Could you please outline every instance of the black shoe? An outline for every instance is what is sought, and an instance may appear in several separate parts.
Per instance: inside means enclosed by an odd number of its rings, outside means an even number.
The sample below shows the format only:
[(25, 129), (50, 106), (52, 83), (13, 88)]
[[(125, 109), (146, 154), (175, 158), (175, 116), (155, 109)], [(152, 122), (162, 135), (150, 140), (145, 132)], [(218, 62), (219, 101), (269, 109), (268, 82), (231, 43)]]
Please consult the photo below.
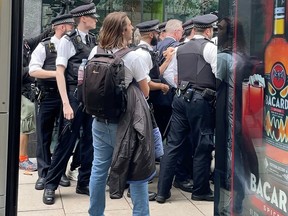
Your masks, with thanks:
[(173, 185), (176, 188), (178, 188), (183, 191), (187, 192), (192, 193), (193, 187), (193, 183), (190, 181), (186, 180), (181, 182), (177, 181), (174, 180)]
[(149, 201), (155, 201), (157, 194), (155, 192), (149, 191), (148, 190), (149, 197)]
[[(157, 195), (155, 192), (148, 191), (149, 201), (154, 201)], [(131, 198), (130, 189), (130, 187), (127, 192), (127, 197)]]
[(203, 195), (196, 195), (192, 194), (191, 199), (195, 201), (214, 201), (214, 194), (212, 191), (211, 193)]
[(161, 204), (165, 203), (167, 199), (169, 199), (171, 196), (171, 192), (168, 192), (170, 193), (166, 196), (157, 195), (156, 197), (156, 201)]
[(88, 195), (89, 197), (89, 186), (82, 186), (84, 187), (77, 186), (76, 189), (76, 193), (81, 194)]
[(63, 186), (64, 187), (69, 187), (71, 185), (70, 181), (66, 175), (67, 174), (63, 174), (61, 177), (61, 179), (59, 183), (59, 185)]
[(39, 177), (36, 182), (35, 185), (35, 189), (38, 190), (43, 190), (44, 189), (45, 179), (46, 178), (40, 177)]
[(44, 190), (43, 199), (43, 203), (47, 205), (51, 205), (55, 203), (55, 191), (51, 189), (46, 189)]

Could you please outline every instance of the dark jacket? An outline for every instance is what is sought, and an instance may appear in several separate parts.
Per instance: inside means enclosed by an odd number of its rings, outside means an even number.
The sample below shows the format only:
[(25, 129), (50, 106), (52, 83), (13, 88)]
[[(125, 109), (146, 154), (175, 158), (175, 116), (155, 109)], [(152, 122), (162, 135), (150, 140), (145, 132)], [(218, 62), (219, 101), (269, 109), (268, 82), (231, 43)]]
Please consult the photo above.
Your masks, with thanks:
[(113, 155), (109, 179), (110, 198), (121, 198), (122, 196), (127, 182), (144, 182), (150, 180), (155, 174), (156, 169), (155, 164), (155, 149), (153, 141), (151, 115), (148, 105), (139, 88), (133, 84), (129, 86), (127, 93), (127, 110), (120, 119), (116, 136), (116, 143)]

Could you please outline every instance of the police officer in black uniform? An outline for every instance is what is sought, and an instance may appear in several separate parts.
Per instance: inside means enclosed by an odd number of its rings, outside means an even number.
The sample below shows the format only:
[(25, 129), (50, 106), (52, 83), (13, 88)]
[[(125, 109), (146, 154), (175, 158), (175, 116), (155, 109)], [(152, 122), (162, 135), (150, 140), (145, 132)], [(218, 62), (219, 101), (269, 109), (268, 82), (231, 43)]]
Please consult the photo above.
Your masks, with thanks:
[(167, 146), (165, 153), (161, 161), (158, 188), (157, 202), (164, 203), (171, 195), (170, 191), (173, 179), (177, 159), (181, 151), (185, 138), (192, 132), (192, 141), (195, 148), (193, 166), (193, 178), (194, 184), (191, 199), (196, 200), (214, 201), (214, 195), (210, 188), (209, 180), (211, 157), (211, 153), (214, 148), (213, 137), (215, 122), (215, 112), (214, 108), (216, 84), (215, 75), (217, 68), (217, 47), (210, 41), (213, 35), (213, 26), (218, 19), (216, 15), (208, 14), (209, 15), (198, 16), (193, 19), (195, 31), (195, 35), (192, 40), (179, 47), (171, 62), (174, 66), (175, 71), (178, 71), (178, 82), (180, 83), (173, 100), (173, 110)]
[(61, 38), (57, 52), (56, 65), (56, 79), (62, 102), (63, 108), (63, 116), (62, 121), (60, 118), (60, 125), (61, 131), (59, 135), (59, 142), (56, 146), (52, 157), (52, 161), (47, 174), (46, 179), (45, 188), (43, 196), (43, 202), (46, 204), (54, 204), (55, 200), (55, 191), (59, 184), (62, 173), (66, 170), (66, 165), (73, 151), (81, 126), (83, 130), (80, 145), (80, 154), (81, 165), (79, 169), (78, 181), (77, 182), (76, 193), (81, 194), (89, 195), (89, 182), (93, 157), (92, 136), (91, 125), (92, 127), (92, 116), (83, 111), (83, 106), (77, 98), (77, 89), (78, 69), (83, 59), (87, 59), (91, 50), (96, 44), (95, 36), (88, 31), (94, 29), (95, 29), (98, 15), (96, 13), (96, 8), (94, 3), (84, 5), (80, 6), (70, 11), (74, 18), (77, 28), (73, 31)]
[[(35, 185), (36, 190), (44, 190), (44, 184), (48, 169), (51, 163), (51, 155), (50, 148), (55, 121), (58, 119), (60, 113), (61, 103), (61, 99), (58, 90), (56, 80), (56, 69), (55, 62), (57, 55), (57, 49), (61, 38), (67, 31), (71, 31), (74, 27), (74, 20), (71, 15), (66, 14), (54, 18), (51, 22), (55, 32), (53, 36), (45, 39), (38, 45), (32, 54), (31, 60), (29, 66), (29, 72), (30, 76), (37, 78), (37, 85), (39, 92), (36, 102), (37, 106), (36, 124), (37, 128), (37, 147), (36, 154), (38, 169), (38, 175), (39, 177)], [(59, 184), (62, 186), (70, 186), (70, 182), (64, 173)]]

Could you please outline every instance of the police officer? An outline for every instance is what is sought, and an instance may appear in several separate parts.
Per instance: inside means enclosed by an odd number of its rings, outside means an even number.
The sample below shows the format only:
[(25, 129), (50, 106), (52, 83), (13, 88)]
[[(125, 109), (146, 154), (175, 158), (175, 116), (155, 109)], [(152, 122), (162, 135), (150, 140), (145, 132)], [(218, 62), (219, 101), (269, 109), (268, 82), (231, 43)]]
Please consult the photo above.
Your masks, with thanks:
[(80, 144), (81, 160), (81, 165), (79, 169), (78, 181), (77, 182), (76, 193), (81, 194), (89, 195), (89, 181), (93, 156), (91, 127), (92, 121), (92, 116), (83, 111), (83, 106), (77, 98), (77, 87), (78, 69), (83, 59), (87, 59), (92, 48), (96, 45), (95, 36), (88, 31), (96, 28), (97, 17), (95, 3), (89, 3), (91, 4), (82, 5), (70, 11), (74, 18), (77, 28), (65, 36), (61, 38), (57, 53), (56, 64), (56, 79), (62, 102), (63, 108), (63, 116), (62, 121), (60, 118), (60, 126), (61, 130), (58, 145), (56, 145), (52, 158), (51, 166), (49, 168), (46, 178), (45, 188), (43, 196), (43, 202), (46, 204), (54, 204), (55, 200), (55, 191), (57, 188), (61, 178), (62, 173), (65, 171), (66, 165), (72, 153), (79, 134), (80, 128), (82, 126), (83, 131)]
[[(165, 95), (169, 89), (169, 85), (159, 82), (155, 82), (155, 80), (159, 79), (160, 74), (160, 70), (163, 70), (162, 68), (160, 69), (158, 63), (158, 54), (155, 52), (153, 52), (153, 46), (156, 46), (158, 41), (158, 36), (159, 32), (158, 28), (159, 20), (149, 20), (151, 21), (147, 21), (137, 24), (136, 26), (139, 30), (141, 37), (140, 44), (139, 42), (138, 47), (141, 48), (136, 50), (136, 51), (148, 65), (148, 66), (150, 70), (149, 75), (152, 80), (149, 79), (149, 86), (151, 91), (156, 90), (161, 90)], [(166, 67), (167, 67), (169, 63), (167, 60), (167, 64)]]
[[(66, 14), (57, 17), (52, 20), (51, 23), (54, 29), (55, 33), (51, 38), (49, 37), (43, 40), (36, 48), (32, 54), (29, 66), (29, 72), (30, 76), (37, 78), (37, 86), (40, 92), (36, 102), (37, 104), (37, 114), (36, 118), (37, 132), (37, 148), (36, 155), (38, 167), (38, 175), (39, 177), (35, 185), (36, 190), (44, 190), (44, 184), (48, 169), (51, 163), (51, 155), (50, 148), (55, 120), (57, 120), (59, 116), (61, 104), (61, 99), (58, 90), (56, 80), (56, 69), (55, 62), (57, 54), (57, 49), (61, 38), (67, 31), (71, 31), (74, 26), (74, 20), (71, 15)], [(59, 184), (62, 186), (70, 186), (70, 182), (64, 173)]]
[(191, 19), (187, 20), (185, 23), (184, 22), (182, 26), (184, 31), (184, 35), (183, 33), (184, 38), (183, 42), (185, 43), (192, 39), (194, 36), (195, 32), (194, 28), (193, 19)]
[(51, 27), (39, 35), (33, 38), (28, 39), (24, 39), (23, 44), (23, 59), (22, 78), (21, 95), (21, 110), (20, 133), (19, 156), (19, 168), (30, 171), (37, 171), (37, 164), (30, 161), (28, 155), (28, 149), (29, 135), (35, 132), (36, 125), (35, 124), (35, 112), (34, 99), (33, 94), (31, 90), (31, 84), (35, 82), (34, 78), (29, 76), (29, 63), (31, 59), (31, 53), (36, 47), (42, 39), (46, 38), (51, 32)]
[(215, 120), (214, 108), (216, 83), (214, 75), (217, 69), (217, 47), (210, 41), (213, 35), (213, 25), (217, 20), (217, 16), (208, 13), (208, 15), (198, 16), (193, 19), (195, 30), (195, 35), (192, 40), (179, 47), (175, 56), (171, 62), (175, 71), (178, 70), (178, 82), (180, 83), (173, 100), (173, 111), (170, 128), (168, 136), (167, 148), (161, 162), (158, 186), (158, 194), (156, 198), (157, 202), (164, 203), (171, 195), (170, 191), (173, 179), (175, 169), (175, 165), (185, 139), (191, 132), (192, 136), (192, 141), (195, 148), (193, 167), (193, 179), (194, 183), (192, 195), (192, 200), (200, 200), (213, 201), (214, 195), (210, 188), (209, 181), (211, 154), (214, 147), (213, 140), (213, 136)]

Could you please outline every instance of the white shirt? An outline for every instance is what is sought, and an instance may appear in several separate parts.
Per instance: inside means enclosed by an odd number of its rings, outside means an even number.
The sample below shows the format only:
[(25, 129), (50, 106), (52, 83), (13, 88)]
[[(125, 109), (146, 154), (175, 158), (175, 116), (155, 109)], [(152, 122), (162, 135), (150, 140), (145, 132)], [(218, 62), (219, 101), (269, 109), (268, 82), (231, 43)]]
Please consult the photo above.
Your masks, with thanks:
[[(217, 47), (215, 44), (211, 43), (206, 43), (206, 44), (203, 50), (203, 56), (205, 61), (210, 64), (212, 69), (212, 73), (215, 75), (217, 72)], [(172, 74), (173, 76), (173, 80), (174, 82), (174, 77), (177, 76), (178, 72), (177, 58), (177, 49), (175, 53), (172, 57), (171, 61), (168, 66), (164, 73), (163, 77), (170, 83), (172, 80)], [(204, 36), (200, 35), (194, 35), (194, 37), (192, 38), (199, 39), (204, 38)], [(164, 77), (165, 73), (167, 73), (167, 79)], [(174, 87), (177, 87), (177, 85), (175, 81), (174, 83)], [(169, 81), (167, 80), (168, 78), (169, 80)]]
[[(125, 84), (126, 88), (127, 88), (134, 78), (137, 82), (144, 80), (146, 77), (147, 79), (147, 74), (149, 74), (149, 70), (150, 71), (147, 65), (138, 54), (136, 51), (131, 51), (125, 55), (122, 59), (124, 63), (125, 69)], [(97, 46), (95, 46), (91, 51), (89, 56), (88, 59), (88, 60), (92, 59), (95, 54), (97, 54)], [(115, 48), (109, 51), (113, 53), (114, 53), (118, 51), (120, 49)]]
[[(148, 51), (141, 48), (139, 48), (136, 50), (135, 51), (142, 59), (147, 65), (149, 69), (148, 74), (147, 72), (147, 77), (146, 77), (148, 82), (152, 81), (151, 80), (150, 76), (149, 75), (150, 71), (153, 67), (153, 63), (150, 53)], [(139, 44), (137, 45), (139, 46), (143, 46), (148, 48), (148, 50), (153, 51), (153, 47), (149, 44), (146, 42), (141, 40)]]
[[(59, 65), (61, 65), (67, 68), (68, 60), (73, 56), (76, 54), (76, 50), (73, 44), (73, 42), (66, 37), (65, 36), (60, 39), (59, 47), (58, 48), (56, 62), (56, 66)], [(83, 43), (86, 44), (85, 36), (88, 34), (80, 31), (81, 30), (75, 29), (77, 35), (80, 35), (81, 38)]]
[[(31, 56), (31, 60), (29, 64), (29, 74), (31, 74), (37, 70), (43, 69), (42, 68), (46, 59), (46, 53), (45, 46), (41, 43), (40, 42), (32, 53)], [(55, 45), (55, 49), (57, 52), (59, 45), (60, 41), (55, 35), (53, 36), (52, 36), (50, 40)]]

